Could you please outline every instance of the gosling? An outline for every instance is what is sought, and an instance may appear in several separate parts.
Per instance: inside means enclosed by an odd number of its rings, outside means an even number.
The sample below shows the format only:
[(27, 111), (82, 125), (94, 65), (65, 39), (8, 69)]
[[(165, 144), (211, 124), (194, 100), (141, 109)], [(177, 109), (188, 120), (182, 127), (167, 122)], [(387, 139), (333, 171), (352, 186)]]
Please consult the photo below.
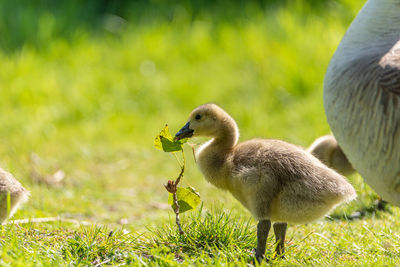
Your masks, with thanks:
[(206, 104), (198, 107), (192, 111), (186, 124), (175, 136), (175, 140), (199, 136), (203, 136), (213, 138), (200, 147), (196, 153), (196, 161), (200, 170), (208, 181), (220, 189), (227, 190), (248, 209), (258, 222), (257, 231), (257, 246), (255, 255), (256, 261), (261, 262), (264, 257), (267, 239), (272, 221), (277, 244), (276, 249), (276, 255), (283, 257), (285, 236), (288, 222), (293, 223), (307, 223), (321, 218), (342, 202), (352, 200), (357, 196), (351, 184), (342, 176), (326, 166), (308, 152), (294, 145), (279, 140), (259, 139), (254, 139), (238, 144), (239, 133), (236, 122), (222, 109), (214, 104)]
[(335, 138), (331, 135), (326, 135), (316, 139), (310, 146), (307, 150), (309, 152), (329, 167), (335, 170), (341, 174), (347, 176), (355, 173), (355, 170), (338, 144)]
[(0, 225), (4, 222), (15, 213), (15, 212), (21, 204), (28, 200), (29, 196), (29, 192), (9, 173), (0, 168)]

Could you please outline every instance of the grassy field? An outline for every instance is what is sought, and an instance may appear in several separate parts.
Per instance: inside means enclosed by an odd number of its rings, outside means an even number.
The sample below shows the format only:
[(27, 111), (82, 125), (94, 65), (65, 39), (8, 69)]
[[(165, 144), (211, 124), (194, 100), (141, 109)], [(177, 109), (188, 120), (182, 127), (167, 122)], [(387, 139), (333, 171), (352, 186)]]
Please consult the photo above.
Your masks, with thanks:
[[(35, 39), (27, 33), (26, 42), (20, 37), (1, 42), (0, 61), (0, 165), (14, 174), (31, 192), (31, 198), (12, 219), (60, 217), (62, 221), (2, 226), (0, 233), (0, 266), (117, 265), (244, 265), (251, 263), (252, 250), (255, 246), (255, 222), (244, 208), (226, 192), (219, 191), (205, 182), (195, 165), (190, 149), (186, 147), (187, 170), (182, 184), (195, 187), (202, 196), (202, 208), (182, 216), (186, 236), (179, 236), (174, 225), (174, 215), (167, 203), (167, 193), (162, 185), (179, 173), (179, 167), (172, 156), (154, 149), (153, 139), (166, 122), (174, 133), (184, 124), (190, 111), (199, 104), (215, 101), (233, 115), (241, 130), (241, 141), (253, 137), (279, 138), (305, 147), (319, 136), (329, 133), (322, 105), (322, 83), (328, 62), (348, 25), (364, 1), (343, 0), (314, 6), (311, 1), (291, 1), (262, 8), (249, 5), (238, 18), (223, 17), (220, 10), (196, 16), (186, 5), (176, 5), (168, 18), (161, 16), (143, 21), (126, 21), (108, 14), (97, 29), (78, 25), (65, 36), (58, 33), (57, 15), (43, 12), (37, 19)], [(394, 266), (400, 261), (399, 210), (391, 206), (387, 212), (368, 213), (377, 196), (357, 174), (349, 178), (357, 190), (359, 198), (349, 205), (338, 207), (330, 218), (312, 224), (289, 226), (286, 260), (269, 261), (269, 265), (340, 266)], [(345, 219), (358, 210), (366, 211), (359, 220)], [(7, 30), (10, 38), (26, 23)], [(274, 236), (270, 235), (268, 256), (272, 256)], [(59, 182), (53, 181), (56, 176), (65, 177)], [(85, 221), (83, 226), (73, 221)], [(4, 25), (0, 24), (0, 31), (5, 31)]]

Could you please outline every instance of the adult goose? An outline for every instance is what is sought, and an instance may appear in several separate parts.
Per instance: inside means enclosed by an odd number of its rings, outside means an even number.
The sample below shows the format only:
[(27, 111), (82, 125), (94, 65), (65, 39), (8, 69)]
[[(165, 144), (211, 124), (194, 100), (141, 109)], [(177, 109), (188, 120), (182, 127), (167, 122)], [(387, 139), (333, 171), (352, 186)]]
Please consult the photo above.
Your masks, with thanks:
[(400, 207), (400, 0), (368, 0), (349, 28), (331, 60), (326, 73), (324, 84), (324, 106), (328, 122), (338, 143), (353, 167), (382, 198)]

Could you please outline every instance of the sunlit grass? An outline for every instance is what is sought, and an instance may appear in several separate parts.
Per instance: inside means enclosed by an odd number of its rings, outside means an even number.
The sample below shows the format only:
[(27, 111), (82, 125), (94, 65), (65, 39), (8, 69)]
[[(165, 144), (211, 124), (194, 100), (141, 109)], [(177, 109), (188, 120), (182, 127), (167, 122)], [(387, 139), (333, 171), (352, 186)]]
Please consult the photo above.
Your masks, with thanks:
[[(362, 4), (362, 0), (354, 1), (329, 2), (325, 8), (314, 8), (303, 1), (292, 1), (263, 10), (254, 8), (244, 11), (250, 15), (230, 20), (204, 16), (191, 20), (190, 10), (179, 10), (170, 20), (159, 19), (146, 23), (133, 23), (117, 34), (104, 32), (94, 34), (80, 27), (66, 39), (57, 35), (44, 38), (43, 47), (27, 42), (21, 49), (0, 51), (0, 165), (14, 174), (31, 192), (31, 200), (15, 214), (15, 219), (57, 216), (91, 222), (99, 227), (77, 227), (66, 222), (44, 224), (34, 223), (22, 226), (6, 226), (2, 228), (0, 265), (8, 262), (14, 266), (79, 264), (184, 265), (244, 265), (251, 261), (255, 222), (244, 208), (226, 192), (221, 192), (204, 181), (196, 167), (189, 147), (186, 152), (188, 162), (183, 186), (192, 185), (201, 193), (204, 214), (193, 213), (182, 218), (188, 236), (178, 236), (174, 225), (172, 209), (166, 205), (167, 197), (163, 184), (177, 173), (179, 166), (171, 165), (173, 158), (154, 149), (153, 140), (161, 127), (168, 122), (172, 133), (183, 126), (190, 111), (199, 104), (215, 102), (225, 108), (238, 122), (242, 140), (254, 137), (278, 138), (306, 147), (318, 136), (329, 133), (322, 104), (323, 77), (328, 63), (347, 26)], [(393, 265), (398, 261), (399, 247), (397, 218), (399, 214), (398, 208), (389, 208), (390, 212), (369, 213), (359, 220), (346, 221), (353, 212), (373, 204), (376, 195), (357, 174), (349, 178), (356, 188), (359, 199), (335, 210), (330, 220), (288, 228), (287, 258), (276, 265)], [(65, 171), (65, 178), (58, 184), (47, 184), (32, 175), (34, 168), (43, 178), (60, 170)], [(271, 234), (268, 256), (272, 256), (274, 238)], [(57, 18), (48, 13), (42, 20), (55, 22)]]
[[(171, 219), (167, 224), (148, 229), (143, 236), (125, 229), (113, 229), (103, 226), (78, 226), (61, 222), (46, 224), (28, 224), (21, 226), (7, 225), (0, 230), (2, 252), (0, 263), (10, 263), (14, 266), (57, 265), (121, 265), (138, 266), (155, 265), (182, 266), (202, 265), (245, 266), (253, 261), (255, 241), (255, 225), (244, 216), (235, 215), (225, 209), (218, 207), (202, 213), (196, 212), (182, 217), (185, 234), (180, 236)], [(286, 241), (285, 259), (274, 259), (275, 238), (271, 232), (268, 238), (266, 256), (269, 260), (269, 264), (290, 266), (295, 265), (361, 266), (380, 265), (396, 266), (399, 260), (400, 240), (397, 234), (399, 227), (395, 217), (400, 215), (396, 209), (395, 214), (380, 213), (379, 219), (374, 217), (362, 220), (331, 222), (323, 221), (305, 225), (289, 225)]]

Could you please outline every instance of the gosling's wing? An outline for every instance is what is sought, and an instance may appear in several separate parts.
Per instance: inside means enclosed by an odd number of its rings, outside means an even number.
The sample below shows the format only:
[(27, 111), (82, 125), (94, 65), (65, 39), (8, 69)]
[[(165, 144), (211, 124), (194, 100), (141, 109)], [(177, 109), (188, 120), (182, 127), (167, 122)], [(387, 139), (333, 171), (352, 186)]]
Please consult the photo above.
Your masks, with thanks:
[(281, 183), (291, 180), (307, 179), (311, 176), (315, 176), (314, 172), (319, 172), (324, 165), (301, 148), (283, 141), (267, 139), (254, 139), (243, 143), (236, 148), (234, 159), (233, 157), (234, 168), (237, 173), (246, 173), (247, 176), (258, 177), (261, 179), (271, 179)]

